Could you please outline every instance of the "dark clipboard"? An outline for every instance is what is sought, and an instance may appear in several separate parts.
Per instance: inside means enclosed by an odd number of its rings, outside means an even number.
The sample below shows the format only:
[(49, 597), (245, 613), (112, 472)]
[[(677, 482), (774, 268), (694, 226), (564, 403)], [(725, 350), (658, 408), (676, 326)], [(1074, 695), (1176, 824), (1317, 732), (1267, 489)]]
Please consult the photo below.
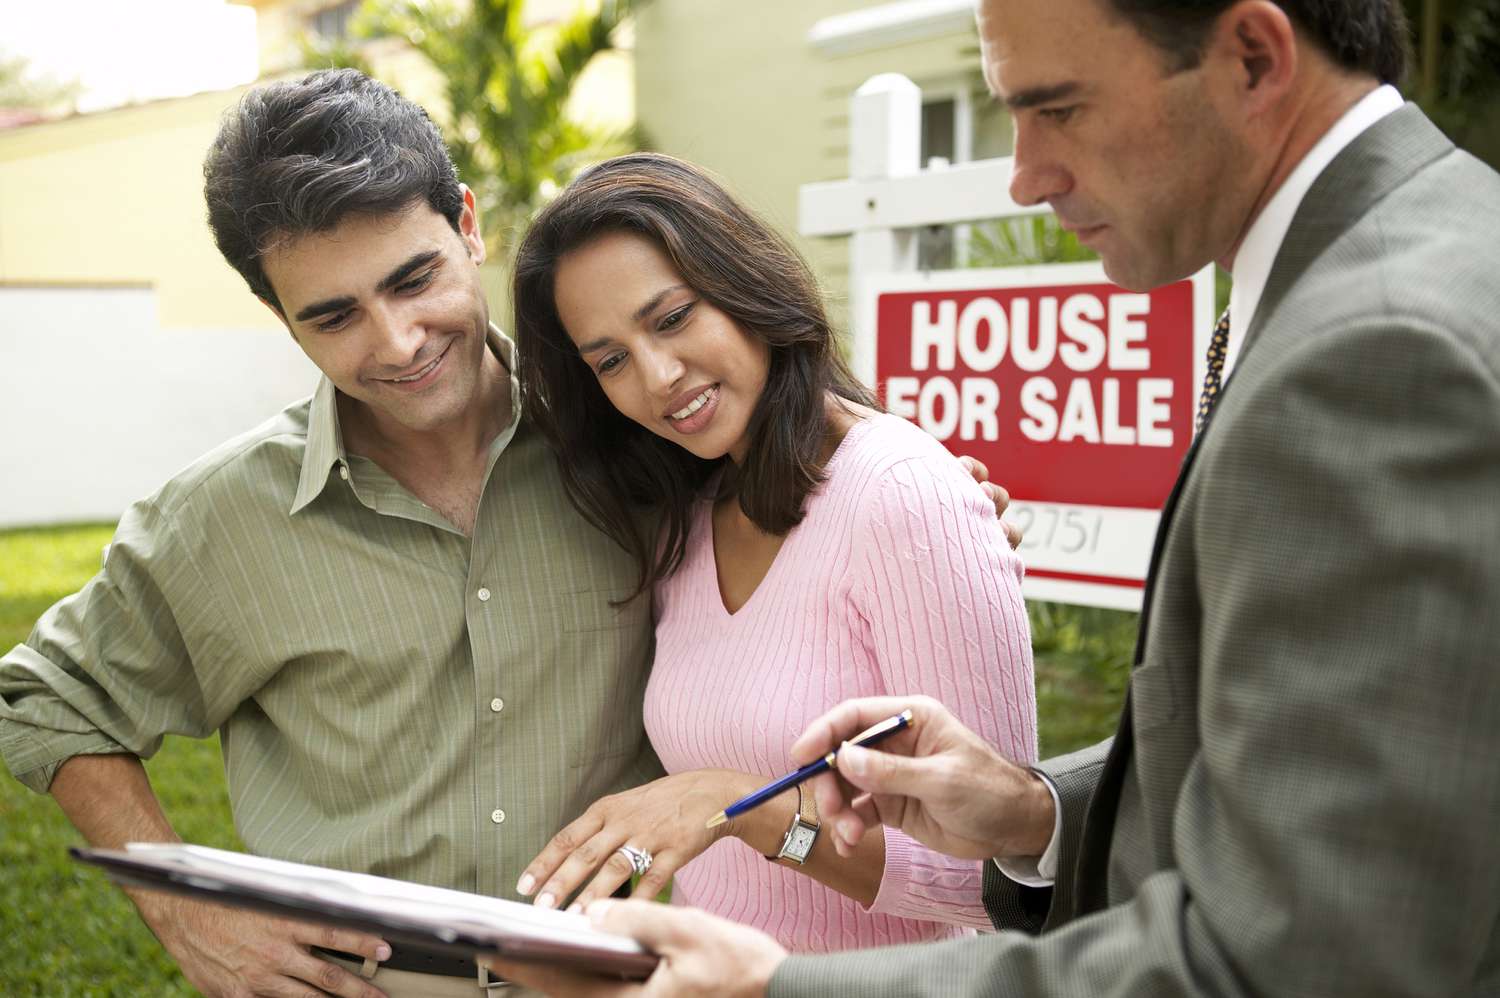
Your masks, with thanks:
[[(642, 980), (650, 975), (660, 958), (631, 941), (590, 929), (561, 933), (555, 930), (541, 935), (518, 934), (459, 910), (452, 919), (388, 910), (372, 911), (368, 900), (307, 897), (257, 880), (255, 876), (203, 864), (185, 865), (170, 847), (118, 850), (70, 847), (69, 852), (76, 860), (99, 867), (117, 884), (184, 895), (215, 903), (368, 932), (398, 944), (403, 943), (459, 956), (492, 955), (519, 962), (560, 966), (577, 971), (627, 980)], [(194, 847), (180, 847), (200, 857), (221, 851)]]

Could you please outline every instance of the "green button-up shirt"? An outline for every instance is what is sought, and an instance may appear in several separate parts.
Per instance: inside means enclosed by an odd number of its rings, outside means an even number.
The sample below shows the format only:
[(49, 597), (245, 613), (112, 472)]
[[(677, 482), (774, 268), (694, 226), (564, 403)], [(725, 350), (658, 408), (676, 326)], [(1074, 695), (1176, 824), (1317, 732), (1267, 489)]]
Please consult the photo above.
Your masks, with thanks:
[[(371, 461), (344, 452), (331, 382), (261, 426), (206, 455), (123, 516), (98, 576), (45, 614), (28, 640), (0, 660), (0, 752), (13, 775), (44, 792), (62, 761), (77, 754), (126, 752), (149, 758), (167, 732), (202, 737), (220, 731), (236, 828), (249, 849), (259, 854), (509, 897), (524, 865), (560, 827), (599, 797), (660, 775), (640, 718), (651, 651), (650, 610), (642, 598), (617, 611), (608, 602), (628, 593), (635, 573), (628, 557), (574, 512), (543, 439), (519, 418), (519, 392), (513, 377), (511, 426), (494, 441), (472, 539), (464, 536)], [(512, 345), (495, 331), (490, 344), (513, 372)]]

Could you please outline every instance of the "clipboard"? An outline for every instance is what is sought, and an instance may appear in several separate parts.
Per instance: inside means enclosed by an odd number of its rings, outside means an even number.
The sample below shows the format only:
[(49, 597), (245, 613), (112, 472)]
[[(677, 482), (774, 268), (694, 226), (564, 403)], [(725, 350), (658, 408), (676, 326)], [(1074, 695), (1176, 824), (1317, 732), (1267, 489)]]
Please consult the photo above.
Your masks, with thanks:
[(102, 868), (116, 884), (179, 894), (214, 903), (369, 932), (391, 941), (462, 956), (495, 955), (519, 962), (547, 964), (618, 979), (639, 980), (649, 977), (659, 958), (632, 939), (598, 930), (583, 915), (387, 878), (185, 844), (129, 843), (121, 850), (69, 847), (73, 859)]

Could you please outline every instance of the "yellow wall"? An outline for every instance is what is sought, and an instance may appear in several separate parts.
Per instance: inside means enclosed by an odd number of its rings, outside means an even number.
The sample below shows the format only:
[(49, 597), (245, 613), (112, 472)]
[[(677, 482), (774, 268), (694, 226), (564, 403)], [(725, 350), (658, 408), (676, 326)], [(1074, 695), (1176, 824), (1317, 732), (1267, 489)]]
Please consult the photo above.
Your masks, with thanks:
[(246, 0), (248, 6), (255, 7), (259, 64), (262, 74), (272, 74), (295, 68), (300, 64), (301, 54), (299, 40), (303, 32), (307, 16), (321, 9), (333, 6), (337, 0)]
[(275, 322), (218, 254), (207, 227), (202, 192), (202, 162), (223, 111), (243, 92), (235, 89), (158, 102), (0, 132), (0, 283), (81, 285), (144, 284), (157, 288), (161, 325), (171, 327), (272, 327)]
[[(733, 0), (654, 0), (640, 8), (635, 32), (637, 118), (652, 148), (705, 165), (785, 233), (796, 233), (797, 188), (804, 183), (845, 178), (848, 174), (848, 110), (851, 93), (871, 75), (899, 71), (924, 88), (963, 79), (975, 93), (983, 90), (973, 29), (855, 54), (830, 56), (814, 49), (807, 41), (808, 30), (822, 18), (879, 5), (858, 0), (766, 0), (754, 4)], [(841, 299), (847, 288), (847, 241), (842, 239), (796, 240), (830, 294), (836, 319), (842, 321)]]
[[(160, 324), (164, 328), (281, 328), (277, 320), (253, 297), (237, 274), (221, 259), (207, 227), (202, 192), (202, 162), (223, 114), (248, 88), (238, 88), (89, 114), (0, 132), (0, 285), (114, 286), (143, 285), (156, 289)], [(580, 82), (569, 108), (578, 118), (623, 128), (630, 122), (632, 93), (629, 52), (614, 52), (598, 60)], [(442, 118), (442, 81), (425, 60), (395, 38), (374, 41), (367, 54), (379, 75)], [(286, 17), (316, 4), (256, 4), (263, 41), (285, 40)], [(506, 275), (500, 265), (489, 265), (483, 275), (500, 323)]]

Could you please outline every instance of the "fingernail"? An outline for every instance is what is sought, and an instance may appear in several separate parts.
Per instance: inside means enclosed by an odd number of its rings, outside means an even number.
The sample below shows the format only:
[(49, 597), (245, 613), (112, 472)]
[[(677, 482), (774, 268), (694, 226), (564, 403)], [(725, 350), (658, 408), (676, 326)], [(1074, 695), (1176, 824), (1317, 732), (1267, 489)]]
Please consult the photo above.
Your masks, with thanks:
[(613, 903), (610, 899), (599, 899), (590, 903), (584, 911), (594, 925), (599, 925), (604, 920)]
[(534, 889), (536, 885), (534, 877), (531, 874), (527, 873), (521, 876), (517, 884), (516, 891), (523, 896), (528, 896)]
[(583, 911), (583, 906), (576, 901), (567, 908), (568, 913), (579, 913)]
[(391, 954), (391, 949), (388, 944), (382, 943), (376, 947), (376, 957), (377, 961), (384, 961), (390, 958)]
[(555, 908), (557, 900), (551, 892), (544, 892), (536, 898), (535, 905), (542, 908)]
[(838, 757), (839, 769), (843, 772), (855, 775), (864, 775), (866, 767), (865, 750), (846, 742), (841, 748)]

